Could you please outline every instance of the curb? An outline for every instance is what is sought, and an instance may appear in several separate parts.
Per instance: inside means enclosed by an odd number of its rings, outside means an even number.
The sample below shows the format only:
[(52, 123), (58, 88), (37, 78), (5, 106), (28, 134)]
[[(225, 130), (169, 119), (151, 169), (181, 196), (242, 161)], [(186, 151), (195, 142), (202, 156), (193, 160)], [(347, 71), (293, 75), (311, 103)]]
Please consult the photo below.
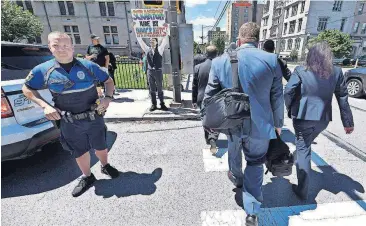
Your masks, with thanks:
[(157, 116), (153, 116), (131, 117), (112, 117), (104, 118), (104, 121), (107, 122), (120, 122), (139, 121), (169, 121), (188, 120), (195, 120), (199, 121), (201, 117), (192, 115), (182, 116), (177, 115), (175, 116), (168, 117), (164, 116), (161, 117)]
[(326, 130), (325, 129), (322, 133), (322, 134), (337, 145), (353, 155), (358, 158), (366, 162), (366, 153), (349, 143), (341, 139), (341, 138), (334, 134)]

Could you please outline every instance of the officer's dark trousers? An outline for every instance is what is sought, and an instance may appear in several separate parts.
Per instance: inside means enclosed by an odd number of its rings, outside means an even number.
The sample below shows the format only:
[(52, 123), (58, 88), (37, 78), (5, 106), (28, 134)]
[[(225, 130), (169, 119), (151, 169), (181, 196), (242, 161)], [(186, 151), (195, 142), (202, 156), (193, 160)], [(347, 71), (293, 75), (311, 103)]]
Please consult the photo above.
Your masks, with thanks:
[(307, 197), (308, 193), (309, 185), (309, 179), (311, 168), (311, 145), (315, 138), (325, 129), (326, 129), (329, 123), (328, 121), (318, 121), (304, 120), (294, 119), (293, 124), (296, 135), (295, 144), (296, 142), (296, 166), (298, 182), (298, 191), (303, 197)]
[(147, 74), (149, 82), (150, 92), (151, 96), (151, 100), (153, 105), (157, 105), (156, 95), (156, 91), (158, 92), (158, 96), (160, 101), (160, 105), (164, 103), (164, 96), (162, 88), (163, 79), (163, 75), (162, 70), (147, 69)]

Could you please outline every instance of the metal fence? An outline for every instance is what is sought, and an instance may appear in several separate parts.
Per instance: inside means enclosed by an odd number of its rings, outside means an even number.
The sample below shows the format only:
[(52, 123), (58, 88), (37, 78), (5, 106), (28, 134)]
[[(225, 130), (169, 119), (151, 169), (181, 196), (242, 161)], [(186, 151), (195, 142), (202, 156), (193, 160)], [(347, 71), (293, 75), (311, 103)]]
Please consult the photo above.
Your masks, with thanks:
[[(116, 88), (121, 89), (146, 89), (148, 88), (147, 81), (147, 76), (143, 69), (142, 65), (139, 60), (135, 60), (123, 59), (124, 60), (117, 61), (117, 68), (114, 75), (115, 77), (115, 84)], [(168, 75), (164, 73), (163, 80), (163, 88), (167, 88), (168, 86)]]

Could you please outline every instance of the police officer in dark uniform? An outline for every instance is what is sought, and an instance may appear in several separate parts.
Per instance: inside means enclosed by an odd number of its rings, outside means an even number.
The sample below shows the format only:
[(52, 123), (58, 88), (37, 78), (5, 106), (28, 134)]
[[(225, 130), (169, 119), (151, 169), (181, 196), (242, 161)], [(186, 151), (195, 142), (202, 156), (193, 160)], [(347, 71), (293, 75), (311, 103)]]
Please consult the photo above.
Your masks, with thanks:
[[(60, 140), (63, 147), (71, 152), (83, 174), (80, 181), (71, 194), (76, 197), (84, 193), (96, 180), (90, 169), (90, 157), (89, 150), (94, 149), (102, 165), (101, 172), (113, 178), (118, 177), (119, 172), (108, 163), (108, 152), (106, 140), (106, 129), (103, 117), (97, 112), (102, 112), (106, 110), (111, 101), (114, 90), (114, 83), (107, 73), (96, 64), (90, 61), (81, 59), (75, 59), (73, 56), (74, 49), (70, 38), (67, 34), (59, 32), (51, 32), (48, 37), (48, 45), (55, 58), (33, 68), (26, 80), (23, 90), (25, 96), (43, 108), (47, 119), (55, 121), (60, 120), (59, 123), (61, 134)], [(41, 97), (37, 90), (45, 88), (46, 86), (51, 92), (55, 104), (53, 107)], [(105, 84), (105, 89), (106, 96), (102, 99), (98, 99), (98, 95), (95, 86), (96, 82), (101, 82)], [(96, 101), (100, 104), (95, 105)]]

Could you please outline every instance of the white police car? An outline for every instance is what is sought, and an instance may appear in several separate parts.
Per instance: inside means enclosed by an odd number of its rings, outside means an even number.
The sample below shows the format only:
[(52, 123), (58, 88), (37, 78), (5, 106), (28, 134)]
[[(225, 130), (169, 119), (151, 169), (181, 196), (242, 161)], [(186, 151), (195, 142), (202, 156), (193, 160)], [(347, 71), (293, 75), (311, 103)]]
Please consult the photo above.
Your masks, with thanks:
[[(25, 78), (33, 67), (37, 65), (53, 58), (52, 54), (47, 47), (27, 44), (20, 44), (5, 42), (1, 42), (1, 161), (11, 160), (25, 158), (32, 155), (39, 150), (46, 144), (57, 141), (59, 137), (59, 130), (55, 128), (54, 124), (46, 119), (42, 108), (25, 97), (22, 92), (22, 87), (25, 81)], [(53, 103), (51, 94), (49, 90), (46, 89), (39, 91), (41, 95), (48, 103)]]

